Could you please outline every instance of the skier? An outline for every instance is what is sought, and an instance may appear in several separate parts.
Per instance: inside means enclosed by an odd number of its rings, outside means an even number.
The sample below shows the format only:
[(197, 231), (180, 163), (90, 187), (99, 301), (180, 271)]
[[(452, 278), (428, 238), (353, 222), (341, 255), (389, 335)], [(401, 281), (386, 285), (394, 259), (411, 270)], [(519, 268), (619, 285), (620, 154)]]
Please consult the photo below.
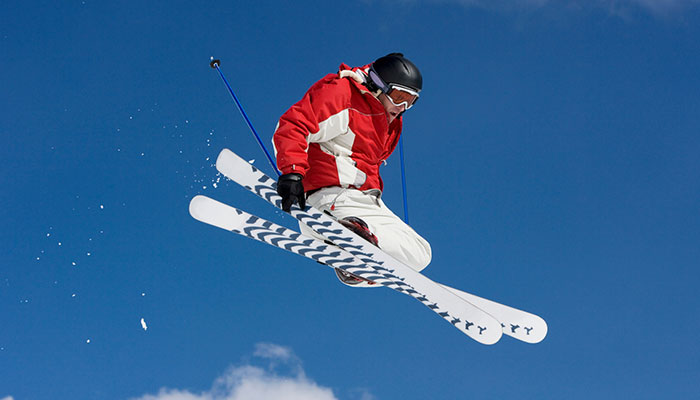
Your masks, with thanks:
[[(296, 202), (303, 209), (307, 203), (322, 211), (329, 212), (344, 225), (408, 266), (419, 271), (425, 268), (431, 260), (430, 244), (392, 212), (381, 200), (383, 185), (379, 172), (379, 165), (385, 161), (397, 146), (402, 128), (402, 114), (414, 105), (422, 88), (422, 77), (418, 68), (400, 53), (391, 53), (365, 66), (352, 68), (345, 64), (340, 65), (338, 73), (329, 74), (314, 84), (301, 99), (282, 115), (273, 136), (273, 141), (278, 167), (282, 173), (278, 181), (277, 191), (283, 200), (283, 209), (288, 212)], [(336, 270), (339, 278), (346, 283), (352, 284), (360, 281), (340, 270)], [(319, 237), (304, 224), (299, 225), (303, 234)]]

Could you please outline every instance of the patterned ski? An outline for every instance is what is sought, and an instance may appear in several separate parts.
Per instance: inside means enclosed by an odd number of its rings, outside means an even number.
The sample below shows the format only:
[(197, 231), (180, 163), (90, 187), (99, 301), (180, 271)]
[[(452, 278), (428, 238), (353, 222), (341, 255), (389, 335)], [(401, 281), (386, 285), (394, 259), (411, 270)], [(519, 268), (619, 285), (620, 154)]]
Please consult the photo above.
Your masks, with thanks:
[[(383, 285), (415, 298), (465, 334), (482, 344), (494, 344), (499, 340), (502, 334), (500, 323), (492, 316), (437, 284), (423, 275), (399, 262), (346, 228), (331, 217), (311, 207), (304, 210), (294, 206), (290, 214), (295, 218), (362, 261), (369, 268), (362, 274), (357, 274), (363, 277), (371, 275), (374, 282), (381, 280)], [(276, 192), (276, 181), (271, 178), (228, 149), (223, 149), (216, 162), (217, 169), (224, 175), (267, 201), (276, 207), (281, 209), (281, 198)]]
[[(195, 196), (190, 203), (190, 214), (197, 220), (271, 245), (303, 256), (333, 268), (339, 268), (367, 279), (377, 279), (378, 285), (390, 286), (383, 276), (378, 276), (361, 261), (345, 250), (305, 236), (300, 233), (280, 226), (205, 196)], [(445, 285), (441, 286), (488, 313), (501, 322), (503, 333), (519, 340), (530, 343), (538, 343), (545, 337), (547, 330), (546, 323), (538, 316), (449, 287)]]

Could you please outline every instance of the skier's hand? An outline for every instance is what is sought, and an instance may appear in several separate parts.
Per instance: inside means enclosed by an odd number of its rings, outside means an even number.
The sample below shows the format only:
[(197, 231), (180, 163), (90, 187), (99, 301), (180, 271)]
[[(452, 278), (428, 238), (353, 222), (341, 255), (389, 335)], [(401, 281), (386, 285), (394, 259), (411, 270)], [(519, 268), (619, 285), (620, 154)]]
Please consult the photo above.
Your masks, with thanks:
[(282, 198), (282, 209), (287, 212), (290, 212), (292, 205), (297, 202), (302, 210), (305, 209), (305, 194), (302, 182), (302, 175), (297, 173), (290, 173), (279, 176), (277, 187), (277, 192)]

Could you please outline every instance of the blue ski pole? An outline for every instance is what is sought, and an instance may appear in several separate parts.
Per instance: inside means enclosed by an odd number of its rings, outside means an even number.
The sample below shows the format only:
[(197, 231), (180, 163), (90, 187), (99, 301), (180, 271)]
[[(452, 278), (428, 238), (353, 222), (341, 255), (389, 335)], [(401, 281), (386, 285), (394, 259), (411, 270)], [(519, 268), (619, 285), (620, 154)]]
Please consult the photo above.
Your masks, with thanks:
[(404, 216), (404, 221), (407, 225), (409, 222), (408, 210), (407, 193), (406, 181), (405, 172), (404, 156), (403, 145), (403, 137), (399, 137), (399, 147), (401, 171), (402, 185), (403, 196)]
[(278, 176), (281, 174), (276, 165), (251, 122), (234, 92), (222, 72), (220, 68), (220, 60), (211, 58), (210, 66), (218, 71), (220, 76), (228, 89), (230, 94), (233, 99), (251, 131), (254, 135), (257, 141), (261, 148), (264, 152), (266, 156), (268, 161)]

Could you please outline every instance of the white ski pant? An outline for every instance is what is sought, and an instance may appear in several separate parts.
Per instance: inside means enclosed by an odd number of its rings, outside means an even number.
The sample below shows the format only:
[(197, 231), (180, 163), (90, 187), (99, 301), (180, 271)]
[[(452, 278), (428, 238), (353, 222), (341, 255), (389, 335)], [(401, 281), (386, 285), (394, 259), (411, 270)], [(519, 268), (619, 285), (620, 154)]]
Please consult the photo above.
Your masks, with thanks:
[[(422, 270), (430, 263), (432, 255), (430, 244), (392, 212), (379, 197), (379, 190), (363, 192), (356, 189), (337, 187), (327, 187), (314, 192), (308, 197), (306, 202), (321, 211), (328, 211), (335, 217), (339, 219), (352, 216), (362, 219), (368, 226), (370, 230), (378, 239), (378, 244), (381, 249), (403, 263), (418, 271)], [(300, 222), (300, 229), (303, 234), (317, 238), (324, 239), (304, 224)]]

